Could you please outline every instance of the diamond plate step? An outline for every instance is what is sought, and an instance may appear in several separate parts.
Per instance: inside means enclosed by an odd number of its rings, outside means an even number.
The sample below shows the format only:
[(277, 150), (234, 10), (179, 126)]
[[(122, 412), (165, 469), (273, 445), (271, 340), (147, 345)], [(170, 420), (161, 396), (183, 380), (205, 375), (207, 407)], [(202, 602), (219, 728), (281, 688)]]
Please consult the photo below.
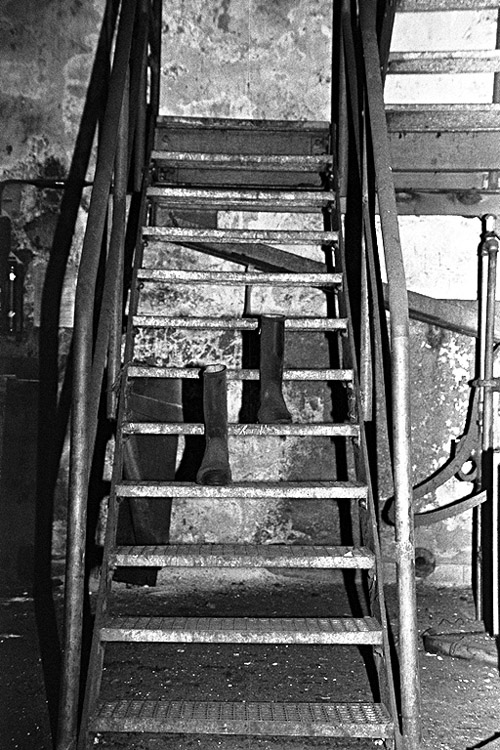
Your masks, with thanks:
[(326, 481), (306, 482), (235, 482), (226, 486), (204, 486), (191, 482), (146, 482), (122, 481), (117, 484), (116, 491), (118, 496), (125, 497), (157, 497), (161, 498), (170, 497), (200, 499), (210, 498), (275, 499), (324, 499), (341, 500), (362, 499), (367, 497), (367, 485), (355, 482), (330, 482)]
[(170, 242), (196, 242), (243, 243), (254, 242), (292, 244), (318, 244), (322, 245), (336, 243), (338, 239), (338, 233), (334, 231), (311, 231), (250, 229), (218, 229), (147, 226), (142, 229), (143, 239), (158, 240)]
[[(135, 327), (164, 327), (188, 329), (233, 330), (249, 331), (258, 329), (260, 324), (258, 318), (243, 318), (173, 317), (165, 315), (143, 314), (134, 316), (133, 323)], [(347, 327), (347, 318), (314, 318), (287, 318), (284, 322), (286, 330), (295, 331), (345, 331)]]
[(303, 618), (209, 617), (129, 617), (109, 618), (100, 629), (100, 639), (105, 642), (192, 643), (300, 644), (325, 645), (382, 645), (382, 631), (379, 624), (373, 617), (355, 618)]
[(264, 285), (293, 287), (306, 286), (337, 286), (341, 285), (343, 278), (341, 273), (271, 273), (257, 272), (226, 272), (204, 271), (188, 271), (148, 268), (140, 268), (137, 274), (138, 280), (174, 283), (196, 284), (200, 283), (230, 285), (251, 285), (264, 286)]
[(295, 545), (206, 544), (181, 544), (179, 545), (133, 546), (120, 546), (112, 554), (111, 565), (116, 566), (137, 566), (208, 568), (295, 568), (318, 569), (371, 569), (374, 565), (374, 554), (367, 548), (363, 547)]
[[(284, 369), (283, 374), (283, 381), (353, 381), (353, 369), (317, 369), (313, 370), (303, 369)], [(183, 368), (167, 368), (133, 365), (128, 367), (128, 377), (134, 377), (192, 379), (199, 379), (201, 370), (199, 367)], [(236, 381), (251, 380), (259, 380), (260, 376), (259, 370), (253, 369), (228, 370), (226, 372), (227, 379)]]
[(246, 154), (210, 153), (187, 151), (186, 152), (154, 150), (151, 156), (152, 161), (158, 166), (167, 167), (213, 168), (229, 170), (244, 170), (288, 172), (317, 172), (331, 169), (333, 165), (333, 157), (327, 154), (313, 155)]
[(394, 726), (386, 709), (382, 704), (370, 703), (285, 703), (256, 702), (234, 703), (211, 702), (122, 700), (115, 702), (99, 702), (89, 727), (92, 732), (134, 732), (245, 735), (315, 736), (332, 737), (386, 738), (393, 736)]
[[(331, 423), (299, 424), (268, 424), (228, 423), (228, 432), (229, 436), (245, 437), (254, 436), (258, 437), (275, 436), (345, 437), (359, 437), (359, 426), (355, 424)], [(123, 434), (187, 435), (195, 435), (200, 436), (205, 434), (204, 423), (172, 423), (150, 422), (124, 422), (122, 429)]]
[(320, 209), (335, 203), (335, 193), (326, 191), (272, 190), (224, 189), (161, 187), (149, 187), (147, 193), (149, 198), (160, 204), (166, 203), (171, 208), (181, 208), (199, 209), (208, 208), (224, 210), (276, 210), (292, 212), (297, 211), (311, 211)]

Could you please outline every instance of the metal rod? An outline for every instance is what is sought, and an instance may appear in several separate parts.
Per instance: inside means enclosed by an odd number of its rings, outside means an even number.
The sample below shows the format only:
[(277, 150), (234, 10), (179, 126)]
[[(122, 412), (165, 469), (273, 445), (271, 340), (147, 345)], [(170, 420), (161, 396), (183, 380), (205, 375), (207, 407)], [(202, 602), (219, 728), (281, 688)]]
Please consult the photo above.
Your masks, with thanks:
[(123, 285), (124, 247), (126, 212), (127, 177), (128, 173), (128, 152), (129, 82), (127, 76), (120, 118), (118, 134), (117, 149), (115, 160), (115, 175), (113, 197), (113, 213), (112, 230), (110, 244), (110, 255), (117, 253), (118, 259), (118, 270), (114, 280), (114, 284), (112, 296), (113, 304), (113, 319), (110, 332), (108, 360), (108, 374), (107, 417), (112, 420), (116, 412), (117, 396), (115, 385), (119, 374), (121, 359), (121, 346), (123, 318)]
[(113, 168), (118, 126), (130, 54), (135, 10), (135, 0), (122, 4), (109, 90), (109, 95), (105, 112), (100, 151), (101, 158), (97, 166), (85, 237), (83, 245), (75, 302), (74, 355), (74, 382), (71, 436), (71, 460), (67, 536), (66, 584), (65, 597), (65, 624), (59, 728), (57, 750), (66, 750), (74, 745), (77, 733), (82, 641), (88, 479), (91, 453), (88, 431), (88, 410), (92, 347), (93, 309), (96, 279)]
[(414, 535), (410, 419), (409, 342), (408, 299), (399, 232), (398, 218), (393, 181), (376, 30), (375, 4), (362, 2), (359, 6), (363, 52), (365, 62), (366, 90), (370, 127), (373, 139), (373, 153), (387, 270), (389, 281), (389, 300), (392, 353), (392, 394), (394, 421), (393, 426), (395, 499), (396, 503), (396, 543), (400, 637), (401, 705), (404, 739), (407, 750), (418, 750), (421, 735), (417, 616), (414, 561)]
[(139, 23), (144, 32), (140, 35), (141, 47), (139, 51), (140, 56), (139, 75), (139, 90), (136, 126), (134, 136), (134, 161), (133, 172), (134, 188), (136, 192), (140, 191), (142, 184), (142, 175), (145, 165), (146, 131), (147, 109), (147, 69), (148, 47), (148, 28), (149, 14), (148, 10), (149, 0), (141, 0), (140, 7), (140, 18)]

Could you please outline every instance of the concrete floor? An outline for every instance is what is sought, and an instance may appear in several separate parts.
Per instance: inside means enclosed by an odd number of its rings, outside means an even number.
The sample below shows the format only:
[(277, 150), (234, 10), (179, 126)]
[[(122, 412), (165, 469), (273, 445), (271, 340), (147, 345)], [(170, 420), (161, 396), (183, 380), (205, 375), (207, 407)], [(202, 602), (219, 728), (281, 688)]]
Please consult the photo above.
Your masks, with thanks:
[[(123, 644), (111, 649), (106, 664), (105, 695), (111, 699), (126, 690), (130, 695), (152, 695), (160, 689), (162, 697), (184, 698), (189, 694), (207, 699), (241, 700), (256, 695), (295, 700), (322, 695), (332, 700), (362, 700), (370, 697), (370, 688), (363, 665), (363, 653), (353, 648), (332, 650), (324, 647), (304, 647), (291, 657), (291, 649), (283, 646), (212, 646), (164, 645), (144, 652), (145, 664), (141, 665), (129, 645)], [(237, 574), (197, 578), (187, 573), (175, 573), (155, 589), (128, 588), (123, 584), (115, 584), (114, 608), (140, 613), (154, 605), (156, 612), (168, 614), (221, 615), (233, 612), (272, 616), (286, 607), (296, 614), (301, 606), (308, 615), (348, 614), (354, 602), (324, 576), (316, 580), (265, 573), (243, 580)], [(497, 664), (474, 658), (469, 660), (425, 652), (420, 641), (422, 697), (423, 750), (498, 750), (500, 746), (500, 682)], [(0, 657), (2, 676), (0, 687), (0, 750), (51, 750), (46, 691), (35, 622), (33, 598), (21, 590), (6, 592), (0, 603)], [(436, 589), (420, 584), (418, 592), (419, 630), (422, 635), (431, 627), (439, 632), (468, 631), (475, 627), (473, 601), (468, 589)], [(166, 744), (156, 738), (136, 738), (132, 745), (124, 745), (124, 737), (105, 742), (99, 738), (95, 746), (147, 748), (212, 748), (276, 750), (306, 750), (304, 741), (276, 739), (256, 741), (245, 738), (177, 738)], [(373, 742), (334, 744), (317, 740), (314, 747), (374, 747)], [(62, 586), (54, 586), (56, 611), (62, 611)], [(389, 586), (388, 601), (390, 612), (395, 613), (394, 590)]]

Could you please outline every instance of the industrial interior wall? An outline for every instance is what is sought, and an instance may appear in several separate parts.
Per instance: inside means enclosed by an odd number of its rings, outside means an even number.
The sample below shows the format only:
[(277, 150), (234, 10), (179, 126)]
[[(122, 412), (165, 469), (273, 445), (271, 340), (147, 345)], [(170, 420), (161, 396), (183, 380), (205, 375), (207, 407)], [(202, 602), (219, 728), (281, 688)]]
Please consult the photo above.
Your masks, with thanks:
[[(161, 113), (167, 115), (329, 120), (331, 9), (330, 0), (222, 0), (210, 4), (200, 0), (170, 0), (164, 3)], [(2, 78), (0, 88), (3, 122), (0, 143), (2, 179), (66, 176), (82, 110), (103, 9), (103, 0), (86, 3), (75, 0), (26, 0), (22, 3), (4, 2), (0, 10)], [(474, 363), (474, 343), (468, 338), (412, 322), (413, 436), (416, 481), (425, 477), (447, 458), (452, 440), (463, 430)], [(409, 289), (438, 297), (474, 299), (479, 221), (443, 218), (402, 218), (401, 227)], [(190, 541), (217, 538), (220, 528), (229, 529), (238, 540), (323, 541), (335, 534), (336, 519), (322, 504), (293, 509), (280, 503), (267, 510), (255, 503), (225, 503), (219, 514), (212, 508), (180, 502), (174, 505), (173, 539)], [(2, 209), (14, 222), (14, 249), (28, 253), (25, 293), (26, 324), (22, 342), (5, 342), (11, 356), (36, 358), (40, 295), (60, 198), (53, 192), (13, 186), (5, 189)], [(232, 445), (233, 475), (251, 479), (257, 465), (264, 476), (280, 463), (280, 478), (308, 475), (327, 478), (335, 469), (328, 455), (328, 445), (313, 452), (290, 440), (277, 446), (262, 444), (253, 455)], [(470, 579), (471, 540), (470, 517), (465, 515), (418, 532), (417, 543), (434, 553), (437, 568), (426, 579), (437, 584), (468, 583)], [(87, 204), (84, 200), (68, 270), (60, 322), (62, 360), (71, 331), (73, 292)], [(321, 420), (329, 415), (328, 393), (317, 390), (299, 392), (295, 388), (286, 391), (287, 403), (297, 419)], [(254, 311), (322, 310), (322, 300), (307, 294), (280, 297), (274, 294), (252, 299)], [(237, 342), (214, 338), (206, 346), (190, 341), (189, 361), (202, 364), (208, 357), (230, 362), (242, 355)], [(54, 549), (60, 554), (63, 543), (66, 457), (63, 462), (54, 529)], [(469, 18), (467, 29), (448, 26), (446, 48), (475, 36), (476, 46), (495, 46), (482, 36), (478, 45), (476, 20)], [(404, 49), (418, 40), (422, 49), (429, 48), (434, 31), (419, 26), (418, 33), (397, 27), (397, 48)], [(224, 213), (219, 216), (220, 226), (264, 226), (278, 217)], [(466, 493), (470, 487), (453, 481), (425, 500), (425, 507), (437, 505)], [(286, 354), (288, 365), (300, 366), (315, 354), (290, 339)], [(162, 362), (169, 350), (162, 338), (143, 342), (154, 347), (155, 361)], [(218, 260), (190, 255), (185, 260), (206, 267), (223, 267)], [(239, 394), (230, 392), (230, 417), (237, 413)], [(392, 529), (384, 529), (388, 562), (391, 557)], [(186, 352), (187, 341), (170, 342), (182, 357)], [(319, 366), (326, 362), (327, 348), (319, 346)], [(393, 96), (399, 96), (401, 88), (413, 100), (407, 81)], [(282, 226), (293, 226), (291, 217), (281, 217)], [(422, 98), (422, 81), (412, 84)], [(243, 299), (231, 301), (242, 312)], [(222, 297), (213, 304), (223, 306), (229, 301)], [(304, 217), (311, 228), (317, 219)]]

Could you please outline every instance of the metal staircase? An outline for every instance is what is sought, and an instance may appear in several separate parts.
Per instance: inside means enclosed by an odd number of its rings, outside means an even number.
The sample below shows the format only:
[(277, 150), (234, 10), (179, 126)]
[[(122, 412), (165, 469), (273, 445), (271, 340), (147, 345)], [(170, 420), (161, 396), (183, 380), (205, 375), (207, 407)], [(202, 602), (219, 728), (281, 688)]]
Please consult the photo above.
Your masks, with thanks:
[[(351, 347), (350, 325), (344, 293), (336, 194), (317, 171), (318, 165), (331, 167), (331, 159), (306, 153), (292, 155), (297, 176), (317, 179), (316, 189), (279, 188), (282, 165), (276, 154), (278, 143), (288, 150), (294, 137), (300, 149), (310, 140), (311, 125), (304, 123), (198, 121), (195, 127), (189, 122), (163, 118), (158, 121), (155, 150), (152, 155), (152, 181), (146, 192), (156, 224), (145, 225), (132, 285), (133, 293), (121, 389), (122, 408), (119, 416), (114, 484), (111, 493), (102, 585), (96, 618), (94, 653), (88, 690), (88, 735), (81, 740), (81, 747), (93, 747), (95, 735), (110, 732), (189, 733), (343, 737), (369, 737), (392, 742), (395, 736), (394, 695), (386, 689), (385, 703), (278, 703), (252, 698), (240, 703), (177, 701), (174, 696), (145, 701), (129, 698), (112, 702), (99, 700), (100, 668), (109, 644), (116, 642), (149, 643), (151, 648), (160, 643), (314, 644), (370, 646), (377, 652), (386, 688), (393, 679), (388, 670), (388, 644), (374, 506), (365, 465), (366, 455), (359, 416), (359, 393)], [(127, 393), (132, 379), (151, 378), (193, 380), (210, 360), (193, 367), (174, 359), (164, 367), (145, 365), (150, 352), (133, 346), (135, 336), (140, 337), (140, 329), (167, 329), (171, 335), (212, 337), (217, 329), (233, 332), (235, 338), (258, 327), (258, 317), (232, 314), (234, 292), (229, 295), (229, 312), (206, 305), (208, 314), (180, 317), (175, 308), (183, 308), (183, 290), (195, 295), (203, 314), (203, 292), (196, 291), (208, 285), (218, 291), (218, 287), (318, 288), (343, 315), (301, 316), (288, 309), (286, 331), (337, 336), (343, 342), (340, 365), (332, 368), (285, 368), (284, 381), (291, 388), (302, 388), (304, 381), (340, 382), (352, 394), (350, 411), (341, 422), (277, 424), (229, 423), (231, 446), (241, 439), (261, 441), (292, 436), (311, 441), (320, 435), (342, 441), (353, 458), (348, 476), (333, 480), (297, 481), (234, 481), (226, 486), (205, 486), (190, 482), (164, 482), (123, 480), (123, 444), (127, 438), (143, 434), (188, 436), (204, 434), (202, 423), (131, 422), (127, 417)], [(349, 569), (364, 571), (375, 586), (373, 611), (366, 617), (286, 618), (241, 617), (236, 599), (234, 617), (162, 617), (153, 611), (143, 617), (108, 615), (112, 572), (119, 565), (168, 567)], [(361, 507), (363, 531), (359, 545), (327, 546), (224, 544), (223, 532), (219, 544), (135, 546), (115, 546), (119, 499), (127, 497), (131, 503), (137, 498), (187, 498), (223, 503), (225, 498), (301, 501), (318, 499)], [(234, 229), (158, 225), (158, 220), (166, 217), (177, 225), (176, 212), (185, 217), (195, 210), (205, 215), (207, 225), (213, 211), (235, 209), (279, 212), (316, 211), (322, 224), (324, 211), (328, 224), (324, 230)], [(254, 242), (259, 246), (277, 244), (288, 249), (273, 249), (285, 266), (291, 246), (313, 244), (323, 248), (328, 259), (318, 272), (259, 270), (259, 258), (253, 256)], [(220, 258), (229, 244), (231, 258), (243, 244), (246, 260), (256, 270), (226, 271), (201, 271), (184, 268), (179, 246), (205, 244), (201, 251), (210, 254), (212, 245)], [(216, 152), (160, 151), (162, 144), (179, 138), (183, 137)], [(218, 150), (229, 134), (238, 143), (237, 154), (252, 147), (258, 154), (243, 167), (240, 156)], [(172, 163), (180, 173), (191, 168), (193, 187), (183, 178), (183, 188), (166, 184), (165, 173)], [(156, 295), (160, 286), (165, 305), (152, 315), (140, 312), (148, 289)], [(228, 372), (228, 383), (258, 379), (258, 371), (233, 365)], [(237, 162), (247, 171), (251, 188), (231, 188), (232, 169)], [(193, 162), (203, 162), (205, 171), (214, 172), (208, 188), (199, 188)], [(257, 152), (261, 147), (269, 147), (273, 132), (279, 136), (272, 155)], [(196, 249), (190, 250), (190, 265), (196, 265)], [(299, 252), (289, 260), (301, 264)], [(259, 186), (259, 174), (268, 178)], [(151, 258), (161, 260), (151, 267)]]
[[(79, 750), (112, 743), (134, 747), (153, 736), (166, 744), (168, 735), (245, 736), (249, 746), (259, 738), (302, 738), (304, 748), (322, 738), (346, 748), (351, 739), (414, 749), (418, 743), (418, 671), (415, 667), (416, 648), (410, 484), (407, 311), (404, 279), (391, 202), (394, 198), (383, 130), (372, 140), (358, 134), (349, 144), (344, 125), (358, 114), (345, 107), (347, 89), (365, 68), (360, 55), (351, 74), (334, 65), (334, 74), (342, 77), (334, 107), (334, 123), (158, 118), (160, 2), (125, 3), (120, 18), (109, 89), (112, 102), (103, 124), (103, 171), (98, 163), (80, 274), (75, 316), (75, 374), (65, 650), (59, 750), (78, 745)], [(283, 377), (286, 395), (316, 386), (331, 396), (331, 413), (318, 421), (296, 418), (292, 424), (259, 424), (231, 413), (228, 428), (231, 456), (245, 451), (238, 443), (298, 439), (309, 445), (318, 439), (328, 439), (331, 459), (321, 463), (324, 474), (287, 479), (276, 465), (276, 478), (259, 477), (257, 464), (243, 480), (235, 469), (232, 483), (209, 487), (192, 481), (198, 465), (185, 461), (192, 476), (155, 478), (127, 465), (135, 440), (170, 440), (171, 453), (186, 452), (189, 439), (205, 435), (202, 420), (179, 418), (180, 400), (173, 404), (176, 417), (139, 418), (131, 403), (137, 384), (173, 383), (173, 394), (198, 383), (204, 367), (216, 362), (227, 366), (228, 389), (247, 415), (254, 409), (248, 386), (259, 380), (259, 365), (244, 356), (242, 338), (258, 330), (269, 290), (286, 290), (279, 312), (286, 317), (285, 334), (308, 342), (306, 363), (286, 362)], [(178, 689), (146, 697), (130, 689), (111, 700), (106, 699), (107, 654), (115, 644), (129, 644), (136, 655), (161, 649), (169, 644), (246, 644), (263, 648), (275, 643), (289, 647), (291, 667), (295, 648), (328, 646), (330, 666), (335, 647), (359, 647), (370, 651), (372, 700), (357, 701), (333, 701), (328, 693), (311, 702), (305, 679), (300, 700), (276, 701), (254, 689), (237, 702), (177, 698)], [(366, 344), (373, 289), (367, 279), (377, 273), (364, 253), (364, 242), (344, 241), (338, 175), (346, 146), (353, 152), (373, 147), (389, 278), (393, 353), (394, 467), (399, 585), (402, 697), (398, 706), (391, 661), (375, 495), (365, 429), (370, 413), (372, 344)], [(165, 616), (156, 609), (114, 607), (114, 578), (122, 568), (273, 569), (338, 570), (350, 586), (356, 580), (367, 600), (363, 616), (287, 617), (285, 610), (270, 619), (239, 612), (237, 598), (230, 616)], [(330, 510), (341, 508), (351, 527), (337, 543), (325, 545), (225, 543), (223, 530), (217, 543), (118, 542), (120, 508), (163, 502), (169, 515), (172, 499), (221, 505), (225, 500), (300, 503), (323, 500)], [(106, 537), (81, 716), (77, 716), (85, 587), (84, 556), (88, 483), (105, 368), (108, 373), (108, 419), (117, 419), (113, 476), (107, 512)], [(338, 4), (345, 36), (364, 30), (367, 99), (373, 130), (384, 117), (375, 19), (370, 8), (361, 19), (345, 4)], [(267, 214), (266, 228), (223, 226), (220, 214), (257, 211)], [(298, 289), (314, 290), (315, 304), (304, 312), (293, 293)], [(103, 240), (113, 172), (113, 205), (109, 250)], [(293, 215), (299, 228), (285, 228), (276, 217)], [(183, 345), (195, 338), (207, 344), (194, 354)], [(221, 331), (233, 348), (230, 356), (220, 345)], [(318, 360), (310, 361), (311, 342), (318, 342)], [(362, 279), (361, 294), (348, 288), (357, 277)], [(126, 320), (124, 354), (120, 343), (122, 317)], [(134, 192), (127, 208), (124, 196), (132, 180)], [(162, 336), (162, 356), (155, 347), (158, 334)], [(307, 214), (316, 218), (304, 228), (302, 218)], [(347, 44), (341, 33), (333, 48)], [(138, 37), (139, 52), (129, 48)], [(309, 674), (315, 669), (312, 649)], [(106, 277), (97, 283), (104, 264)]]

